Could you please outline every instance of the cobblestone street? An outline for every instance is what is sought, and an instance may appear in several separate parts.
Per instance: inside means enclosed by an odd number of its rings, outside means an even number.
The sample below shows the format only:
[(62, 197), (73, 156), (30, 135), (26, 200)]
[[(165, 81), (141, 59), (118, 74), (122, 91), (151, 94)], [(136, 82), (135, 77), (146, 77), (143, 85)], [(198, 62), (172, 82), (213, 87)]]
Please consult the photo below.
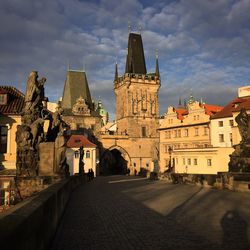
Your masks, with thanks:
[(98, 177), (94, 181), (86, 183), (73, 192), (53, 243), (51, 250), (90, 249), (175, 249), (179, 250), (190, 249), (202, 249), (245, 250), (249, 249), (250, 231), (250, 194), (215, 190), (197, 186), (176, 184), (169, 184), (163, 181), (152, 181), (138, 177), (116, 176), (109, 177)]

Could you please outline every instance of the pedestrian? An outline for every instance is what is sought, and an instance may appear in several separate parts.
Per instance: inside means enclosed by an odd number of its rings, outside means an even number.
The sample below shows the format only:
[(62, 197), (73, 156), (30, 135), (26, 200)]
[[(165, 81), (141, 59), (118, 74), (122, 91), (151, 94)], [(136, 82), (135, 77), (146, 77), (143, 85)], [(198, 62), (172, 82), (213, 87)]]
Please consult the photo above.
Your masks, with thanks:
[(92, 174), (90, 169), (89, 169), (87, 174), (88, 178), (88, 182), (89, 181), (91, 180), (91, 176)]
[(136, 177), (137, 173), (137, 170), (135, 168), (134, 170), (134, 174)]
[(92, 168), (91, 167), (90, 173), (91, 171), (91, 180), (95, 179), (94, 178), (94, 172)]

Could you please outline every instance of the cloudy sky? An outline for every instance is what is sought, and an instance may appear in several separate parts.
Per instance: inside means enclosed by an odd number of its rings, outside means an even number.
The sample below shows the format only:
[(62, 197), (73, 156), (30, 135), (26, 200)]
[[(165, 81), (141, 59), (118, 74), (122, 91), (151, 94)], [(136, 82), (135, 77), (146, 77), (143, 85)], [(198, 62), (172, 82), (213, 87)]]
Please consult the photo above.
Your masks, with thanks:
[(33, 70), (39, 71), (39, 76), (47, 77), (46, 88), (46, 94), (51, 101), (56, 101), (62, 94), (68, 62), (72, 69), (82, 69), (86, 70), (92, 96), (96, 99), (100, 96), (105, 106), (112, 115), (115, 111), (115, 99), (113, 91), (114, 65), (117, 59), (120, 75), (124, 73), (124, 67), (128, 36), (128, 22), (130, 19), (132, 31), (137, 33), (141, 28), (148, 73), (155, 70), (155, 51), (158, 50), (162, 85), (159, 93), (161, 115), (165, 112), (168, 105), (176, 105), (179, 98), (188, 98), (191, 92), (198, 99), (202, 98), (207, 103), (224, 105), (237, 95), (237, 87), (250, 84), (250, 0), (179, 0), (174, 1), (160, 0), (97, 0), (93, 1), (75, 0), (45, 0), (41, 1), (27, 0), (0, 0), (0, 85), (13, 85), (25, 92), (26, 82), (29, 72)]

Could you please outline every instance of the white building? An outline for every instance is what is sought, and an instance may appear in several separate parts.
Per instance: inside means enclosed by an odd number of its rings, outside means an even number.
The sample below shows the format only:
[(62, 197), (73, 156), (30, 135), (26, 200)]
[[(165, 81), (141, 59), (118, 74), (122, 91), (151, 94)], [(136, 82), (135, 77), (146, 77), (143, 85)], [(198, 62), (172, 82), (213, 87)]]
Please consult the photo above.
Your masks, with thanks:
[(96, 169), (98, 153), (97, 150), (97, 146), (93, 143), (88, 140), (85, 136), (81, 135), (71, 135), (69, 139), (66, 144), (67, 147), (66, 152), (67, 162), (69, 165), (69, 170), (71, 175), (73, 175), (79, 173), (79, 158), (80, 154), (79, 149), (82, 145), (83, 146), (84, 154), (83, 160), (84, 164), (84, 172), (86, 173), (91, 169), (93, 170), (94, 174), (95, 177), (97, 173), (97, 167)]

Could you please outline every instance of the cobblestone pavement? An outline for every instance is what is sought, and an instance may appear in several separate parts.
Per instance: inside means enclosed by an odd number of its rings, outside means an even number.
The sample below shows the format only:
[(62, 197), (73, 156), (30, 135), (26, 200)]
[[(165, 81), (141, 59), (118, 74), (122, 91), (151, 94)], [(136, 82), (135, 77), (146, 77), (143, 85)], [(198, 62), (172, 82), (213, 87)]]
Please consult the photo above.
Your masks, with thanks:
[(75, 190), (72, 194), (52, 246), (50, 250), (93, 249), (164, 249), (189, 250), (200, 249), (245, 250), (249, 249), (250, 231), (250, 194), (215, 190), (190, 185), (178, 184), (170, 184), (163, 181), (153, 181), (133, 177), (119, 176), (111, 176), (109, 177), (98, 177), (94, 181), (86, 183)]

